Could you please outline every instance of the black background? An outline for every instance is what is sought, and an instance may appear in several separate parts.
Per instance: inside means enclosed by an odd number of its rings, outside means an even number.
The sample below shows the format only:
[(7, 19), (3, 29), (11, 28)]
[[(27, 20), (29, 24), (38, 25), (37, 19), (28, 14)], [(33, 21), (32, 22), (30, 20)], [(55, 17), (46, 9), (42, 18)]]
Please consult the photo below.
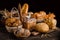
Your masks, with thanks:
[(60, 24), (59, 26), (60, 22), (60, 8), (59, 4), (60, 6), (60, 1), (56, 0), (58, 1), (54, 0), (0, 0), (0, 10), (2, 10), (6, 8), (6, 9), (11, 10), (12, 7), (18, 7), (18, 5), (20, 2), (22, 6), (24, 3), (28, 3), (29, 5), (29, 11), (38, 12), (36, 11), (41, 11), (42, 10), (48, 12), (46, 13), (50, 12), (54, 12), (56, 16), (57, 21), (58, 21), (57, 25), (59, 28)]
[[(22, 6), (24, 3), (28, 3), (29, 5), (29, 11), (31, 11), (35, 12), (43, 10), (44, 11), (48, 13), (49, 12), (54, 12), (56, 16), (57, 21), (57, 23), (58, 21), (57, 26), (60, 27), (59, 23), (60, 25), (60, 1), (56, 0), (58, 1), (54, 0), (0, 0), (0, 10), (2, 10), (6, 8), (7, 9), (10, 11), (12, 7), (18, 7), (18, 5), (20, 2)], [(23, 39), (29, 40), (60, 40), (60, 29), (57, 30), (53, 32), (47, 34), (52, 36), (50, 37), (46, 36), (48, 37), (42, 37), (41, 39), (41, 35), (33, 36), (31, 36), (27, 38), (24, 38), (20, 39), (22, 38), (18, 38), (12, 34), (7, 32), (6, 28), (4, 26), (6, 25), (1, 26), (2, 24), (0, 21), (0, 40), (25, 40)]]

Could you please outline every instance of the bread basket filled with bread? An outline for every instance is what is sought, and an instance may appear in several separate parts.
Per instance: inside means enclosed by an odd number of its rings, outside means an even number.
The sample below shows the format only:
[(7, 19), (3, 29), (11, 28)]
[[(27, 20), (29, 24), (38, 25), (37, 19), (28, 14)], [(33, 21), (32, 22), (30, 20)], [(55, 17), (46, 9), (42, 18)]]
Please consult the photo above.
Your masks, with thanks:
[(11, 11), (12, 12), (8, 12), (10, 13), (10, 17), (6, 19), (5, 24), (5, 26), (8, 32), (13, 32), (14, 30), (18, 30), (17, 29), (22, 27), (22, 25), (20, 19), (18, 10), (14, 7), (13, 7)]

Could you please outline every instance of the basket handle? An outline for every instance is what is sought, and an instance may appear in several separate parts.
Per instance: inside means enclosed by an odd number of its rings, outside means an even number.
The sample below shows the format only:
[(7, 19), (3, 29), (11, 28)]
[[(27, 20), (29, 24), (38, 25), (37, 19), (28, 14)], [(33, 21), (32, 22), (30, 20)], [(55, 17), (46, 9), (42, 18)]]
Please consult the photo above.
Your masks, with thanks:
[(18, 9), (15, 7), (14, 6), (11, 10), (11, 17), (14, 17), (12, 15), (16, 13), (18, 13), (19, 20), (20, 18), (20, 17)]

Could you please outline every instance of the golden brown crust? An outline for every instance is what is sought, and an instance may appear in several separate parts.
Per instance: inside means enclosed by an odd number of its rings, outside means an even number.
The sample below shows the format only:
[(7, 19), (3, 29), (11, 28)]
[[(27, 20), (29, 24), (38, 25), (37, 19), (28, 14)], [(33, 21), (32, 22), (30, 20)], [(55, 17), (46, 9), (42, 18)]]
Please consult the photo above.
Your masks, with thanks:
[(37, 12), (33, 14), (32, 17), (33, 18), (37, 18)]
[(21, 21), (15, 18), (9, 18), (7, 19), (6, 20), (6, 25), (10, 27), (16, 27), (20, 25), (21, 25)]
[(31, 16), (34, 18), (39, 19), (44, 19), (45, 15), (46, 17), (46, 12), (42, 11), (34, 13), (35, 14)]
[(27, 15), (29, 6), (28, 5), (26, 2), (22, 7), (22, 9), (21, 9), (23, 16), (24, 14)]
[(57, 23), (56, 19), (47, 19), (46, 18), (45, 23), (48, 24), (50, 29), (56, 29), (56, 25)]
[(45, 18), (48, 19), (54, 19), (55, 17), (54, 13), (50, 13), (46, 15)]
[(57, 22), (55, 18), (54, 20), (55, 16), (54, 13), (50, 13), (46, 15), (45, 18), (47, 20), (43, 21), (48, 24), (50, 29), (56, 29), (56, 26)]
[(49, 31), (49, 26), (45, 23), (39, 23), (35, 26), (35, 30), (39, 32), (46, 33)]

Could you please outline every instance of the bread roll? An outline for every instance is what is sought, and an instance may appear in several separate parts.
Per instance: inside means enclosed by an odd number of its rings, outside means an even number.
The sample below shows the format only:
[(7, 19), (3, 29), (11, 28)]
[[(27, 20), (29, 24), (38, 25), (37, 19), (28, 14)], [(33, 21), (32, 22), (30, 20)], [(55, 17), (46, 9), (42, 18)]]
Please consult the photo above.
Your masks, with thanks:
[(35, 26), (35, 30), (39, 32), (45, 33), (49, 31), (49, 26), (45, 23), (39, 23)]
[(56, 29), (57, 21), (56, 19), (48, 19), (44, 22), (47, 23), (50, 29)]
[(29, 37), (31, 33), (30, 32), (29, 30), (22, 28), (14, 32), (14, 35), (17, 37)]
[(13, 18), (8, 18), (7, 20), (6, 18), (6, 23), (5, 24), (9, 27), (17, 27), (17, 26), (21, 25), (21, 21), (19, 19)]
[(14, 30), (18, 30), (17, 29), (22, 27), (21, 21), (19, 19), (13, 18), (8, 18), (7, 20), (6, 18), (6, 23), (5, 24), (7, 25), (5, 25), (8, 32), (13, 32)]
[(50, 14), (46, 15), (46, 18), (45, 16), (46, 20), (44, 22), (48, 24), (50, 29), (56, 29), (57, 20), (53, 18), (55, 18), (55, 15), (52, 13), (48, 13)]
[(44, 17), (46, 16), (46, 12), (42, 11), (38, 12), (37, 12), (31, 16), (34, 18), (36, 18), (37, 22), (41, 22), (44, 21)]

